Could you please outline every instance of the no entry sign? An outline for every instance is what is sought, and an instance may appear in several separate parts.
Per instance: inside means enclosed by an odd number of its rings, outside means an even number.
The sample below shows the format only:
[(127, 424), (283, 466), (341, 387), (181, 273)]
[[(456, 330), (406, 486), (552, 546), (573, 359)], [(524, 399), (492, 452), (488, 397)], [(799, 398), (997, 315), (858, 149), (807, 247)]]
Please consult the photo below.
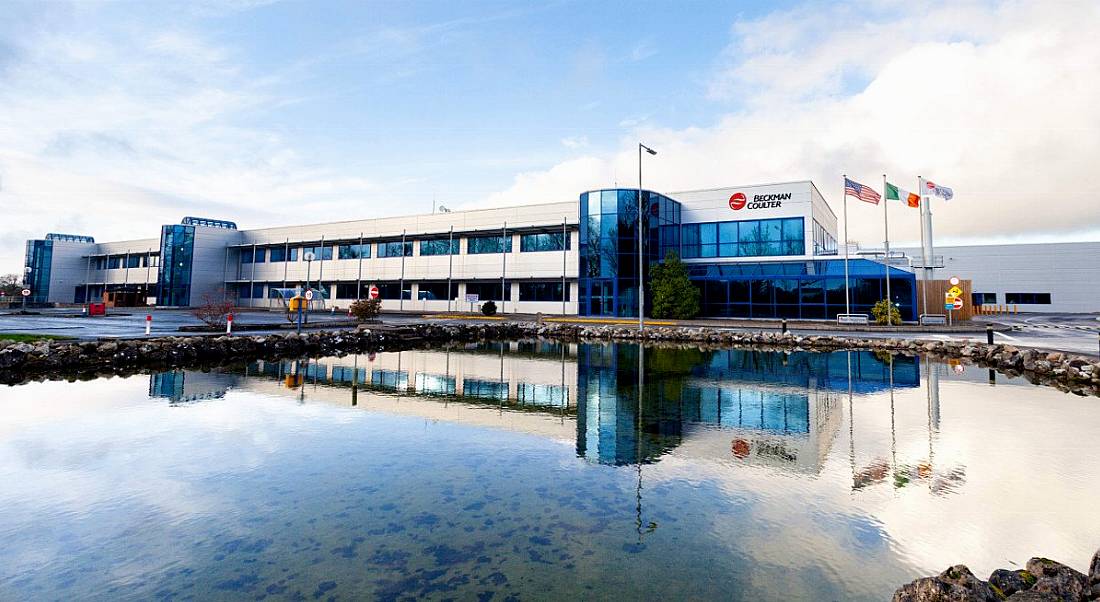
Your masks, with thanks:
[(372, 285), (369, 290), (369, 297), (372, 299), (376, 299), (380, 297), (380, 292), (377, 286)]

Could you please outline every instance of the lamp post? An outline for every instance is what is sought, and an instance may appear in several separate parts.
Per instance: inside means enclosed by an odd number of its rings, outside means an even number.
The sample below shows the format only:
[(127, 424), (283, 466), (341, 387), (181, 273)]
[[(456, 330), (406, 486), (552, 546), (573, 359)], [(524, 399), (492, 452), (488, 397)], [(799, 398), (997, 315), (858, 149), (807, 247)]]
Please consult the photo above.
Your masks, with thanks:
[[(304, 253), (303, 258), (307, 263), (306, 291), (311, 290), (311, 264), (315, 257), (315, 252), (309, 251)], [(308, 311), (307, 311), (305, 317), (306, 322), (308, 323)], [(311, 303), (311, 301), (307, 301), (307, 303)], [(310, 308), (307, 305), (307, 310)]]
[(647, 152), (651, 155), (657, 155), (656, 151), (648, 147), (641, 143), (638, 143), (638, 166), (639, 170), (638, 193), (637, 203), (638, 207), (637, 225), (638, 231), (638, 298), (639, 321), (638, 324), (640, 333), (644, 330), (644, 280), (643, 276), (644, 264), (644, 240), (642, 223), (643, 219), (642, 182), (642, 154), (643, 150)]

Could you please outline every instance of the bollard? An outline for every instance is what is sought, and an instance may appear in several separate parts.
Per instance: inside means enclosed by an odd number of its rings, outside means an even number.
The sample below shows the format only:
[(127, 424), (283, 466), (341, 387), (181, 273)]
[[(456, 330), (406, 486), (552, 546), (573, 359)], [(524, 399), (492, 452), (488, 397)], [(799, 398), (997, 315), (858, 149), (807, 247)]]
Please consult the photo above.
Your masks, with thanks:
[(232, 331), (233, 315), (229, 313), (227, 317), (226, 332), (227, 335), (231, 335)]
[(787, 322), (787, 318), (783, 318), (781, 322), (781, 332), (785, 334), (786, 333), (788, 332)]
[(145, 319), (145, 335), (147, 336), (151, 334), (151, 330), (152, 316), (148, 313)]
[(986, 331), (987, 337), (987, 344), (992, 345), (994, 341), (994, 331), (992, 325), (987, 325)]

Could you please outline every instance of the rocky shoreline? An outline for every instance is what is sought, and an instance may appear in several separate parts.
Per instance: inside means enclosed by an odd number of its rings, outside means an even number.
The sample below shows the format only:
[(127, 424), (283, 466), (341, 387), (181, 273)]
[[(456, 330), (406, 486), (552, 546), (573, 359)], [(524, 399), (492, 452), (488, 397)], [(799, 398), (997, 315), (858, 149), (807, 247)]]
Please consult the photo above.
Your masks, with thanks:
[(907, 355), (924, 355), (994, 369), (1010, 376), (1023, 376), (1033, 383), (1053, 386), (1074, 394), (1100, 396), (1100, 360), (1071, 354), (963, 341), (930, 341), (763, 332), (738, 332), (708, 328), (650, 327), (642, 335), (635, 328), (622, 326), (551, 324), (510, 322), (490, 324), (420, 324), (397, 327), (373, 327), (350, 331), (333, 331), (255, 336), (211, 336), (167, 337), (110, 341), (14, 343), (0, 349), (0, 383), (13, 384), (28, 380), (78, 378), (82, 375), (115, 374), (164, 368), (212, 366), (234, 361), (340, 354), (368, 351), (396, 350), (418, 346), (505, 339), (541, 338), (571, 342), (586, 341), (641, 341), (660, 344), (689, 344), (694, 346), (751, 348), (784, 351), (868, 350)]
[(1044, 558), (1033, 558), (1028, 561), (1025, 569), (997, 569), (985, 581), (977, 579), (966, 565), (951, 566), (937, 576), (921, 578), (899, 588), (893, 596), (893, 602), (956, 602), (967, 601), (996, 602), (1004, 600), (1015, 602), (1037, 602), (1041, 601), (1086, 602), (1100, 600), (1100, 550), (1093, 557), (1087, 575), (1058, 562)]

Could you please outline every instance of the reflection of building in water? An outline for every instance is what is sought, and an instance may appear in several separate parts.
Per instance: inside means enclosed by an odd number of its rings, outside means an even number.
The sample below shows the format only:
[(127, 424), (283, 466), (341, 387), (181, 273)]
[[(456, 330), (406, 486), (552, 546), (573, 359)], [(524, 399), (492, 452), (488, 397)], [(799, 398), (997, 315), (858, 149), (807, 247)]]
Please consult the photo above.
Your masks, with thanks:
[[(740, 350), (702, 351), (695, 349), (652, 348), (645, 351), (643, 395), (638, 395), (638, 348), (631, 345), (581, 345), (578, 375), (578, 455), (606, 464), (649, 462), (677, 447), (684, 448), (676, 453), (732, 456), (751, 463), (777, 464), (801, 470), (818, 471), (840, 425), (839, 392), (849, 387), (847, 358), (844, 354), (781, 353)], [(874, 391), (889, 387), (889, 367), (868, 351), (855, 354), (859, 368), (852, 385), (862, 391)], [(895, 363), (894, 386), (915, 387), (920, 382), (916, 358), (906, 358)]]
[(150, 375), (149, 396), (168, 399), (172, 404), (222, 398), (234, 381), (233, 377), (222, 373), (174, 370), (169, 372), (154, 373)]

